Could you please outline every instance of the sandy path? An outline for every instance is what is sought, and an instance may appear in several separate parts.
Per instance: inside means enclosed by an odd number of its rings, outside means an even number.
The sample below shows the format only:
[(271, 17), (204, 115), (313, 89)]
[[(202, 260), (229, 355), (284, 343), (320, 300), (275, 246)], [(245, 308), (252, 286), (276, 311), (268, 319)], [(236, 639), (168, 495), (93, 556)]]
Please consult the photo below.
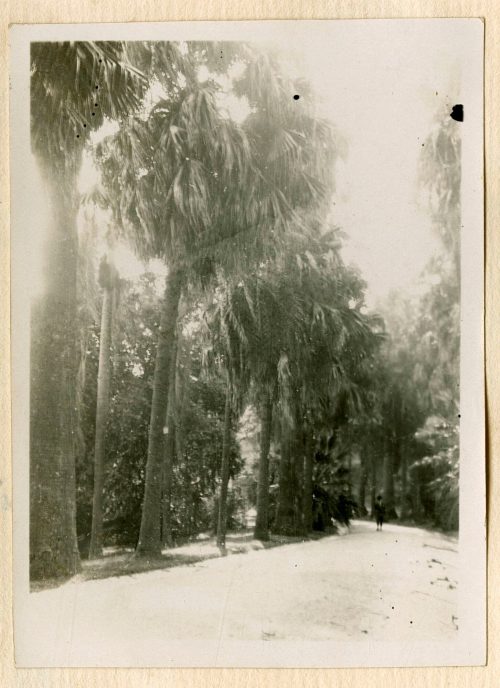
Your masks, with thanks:
[(67, 583), (59, 588), (31, 594), (29, 635), (36, 640), (36, 650), (18, 641), (19, 657), (41, 665), (80, 665), (167, 664), (174, 647), (188, 658), (192, 642), (207, 655), (206, 664), (223, 643), (235, 641), (394, 641), (406, 643), (453, 640), (457, 632), (457, 589), (458, 557), (456, 540), (435, 533), (389, 524), (379, 533), (371, 523), (355, 522), (349, 534), (206, 561), (199, 564), (104, 580)]

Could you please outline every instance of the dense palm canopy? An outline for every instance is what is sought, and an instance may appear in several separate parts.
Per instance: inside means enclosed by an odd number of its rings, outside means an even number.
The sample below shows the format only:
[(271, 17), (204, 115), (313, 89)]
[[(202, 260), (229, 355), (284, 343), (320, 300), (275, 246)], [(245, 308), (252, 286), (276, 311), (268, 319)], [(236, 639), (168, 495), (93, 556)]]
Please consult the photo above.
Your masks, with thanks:
[[(306, 83), (290, 80), (277, 54), (242, 43), (39, 43), (32, 46), (32, 146), (44, 178), (53, 216), (47, 247), (47, 290), (33, 311), (31, 445), (31, 557), (33, 578), (72, 575), (79, 566), (79, 551), (99, 557), (106, 542), (133, 547), (141, 557), (161, 557), (162, 548), (206, 530), (216, 530), (223, 549), (227, 528), (243, 527), (249, 506), (256, 506), (255, 536), (267, 540), (271, 532), (303, 535), (346, 518), (356, 489), (359, 515), (366, 514), (366, 489), (384, 492), (391, 515), (456, 525), (458, 458), (457, 439), (459, 332), (458, 246), (460, 142), (452, 123), (438, 126), (424, 148), (421, 177), (444, 252), (426, 268), (434, 283), (416, 303), (392, 296), (379, 306), (383, 319), (365, 307), (366, 285), (357, 271), (342, 260), (343, 235), (332, 219), (335, 162), (346, 147), (331, 123), (315, 116), (314, 95)], [(111, 233), (129, 247), (141, 261), (161, 260), (165, 272), (99, 286), (96, 231)], [(76, 189), (84, 150), (91, 154), (100, 182), (83, 200)], [(237, 438), (249, 412), (256, 416), (256, 460), (250, 462)], [(98, 205), (104, 213), (83, 215), (84, 230), (77, 234), (77, 213), (82, 202)], [(90, 134), (113, 122), (114, 132), (94, 143)], [(453, 515), (444, 520), (440, 497)]]
[(214, 87), (183, 90), (175, 101), (162, 100), (154, 107), (146, 121), (135, 119), (110, 140), (106, 140), (99, 149), (104, 182), (114, 190), (119, 201), (117, 212), (119, 224), (132, 240), (140, 257), (186, 260), (193, 245), (212, 246), (217, 240), (222, 241), (234, 231), (230, 216), (234, 211), (234, 203), (229, 190), (236, 178), (242, 186), (248, 184), (248, 145), (242, 131), (230, 121), (221, 117), (216, 107)]
[[(196, 268), (191, 274), (203, 274), (225, 266), (233, 272), (240, 256), (268, 256), (273, 243), (299, 219), (298, 209), (325, 203), (333, 181), (330, 163), (337, 153), (331, 125), (312, 116), (305, 105), (296, 106), (291, 98), (292, 85), (280, 78), (278, 66), (247, 50), (239, 59), (248, 59), (243, 75), (233, 82), (233, 90), (252, 105), (250, 113), (241, 125), (236, 124), (220, 106), (221, 87), (215, 79), (200, 80), (198, 69), (212, 63), (203, 51), (184, 57), (175, 85), (148, 112), (125, 123), (118, 134), (104, 141), (96, 152), (104, 181), (118, 201), (117, 221), (143, 258), (158, 257), (169, 262), (180, 261)], [(261, 68), (260, 81), (254, 76), (255, 64), (263, 61), (266, 69)], [(271, 90), (275, 100), (268, 102)]]
[[(160, 79), (160, 87), (171, 87), (149, 111), (129, 120), (119, 132), (100, 146), (98, 154), (104, 185), (118, 201), (113, 207), (117, 223), (131, 239), (140, 257), (165, 259), (169, 269), (165, 299), (164, 325), (158, 351), (151, 419), (144, 515), (150, 512), (146, 505), (158, 503), (160, 462), (164, 442), (163, 429), (168, 403), (168, 376), (175, 344), (175, 324), (179, 299), (189, 283), (207, 284), (219, 274), (233, 275), (270, 256), (291, 233), (301, 228), (300, 214), (310, 205), (320, 206), (329, 188), (326, 162), (334, 157), (333, 138), (327, 125), (312, 117), (307, 110), (291, 107), (291, 86), (280, 75), (278, 65), (248, 51), (237, 57), (246, 64), (242, 75), (235, 83), (235, 93), (247, 95), (252, 111), (240, 127), (223, 112), (217, 99), (220, 89), (215, 79), (200, 80), (198, 68), (208, 65), (206, 51), (196, 48), (184, 58), (174, 81)], [(160, 537), (156, 507), (144, 521), (138, 550), (147, 554), (158, 552)], [(276, 127), (262, 126), (269, 114)], [(260, 78), (261, 96), (255, 88)], [(268, 99), (271, 91), (275, 97), (274, 103)], [(260, 77), (254, 74), (257, 64)]]
[(145, 75), (130, 63), (125, 44), (109, 42), (62, 42), (47, 43), (32, 43), (31, 50), (31, 111), (32, 147), (36, 154), (52, 162), (70, 165), (75, 164), (74, 154), (81, 151), (91, 132), (101, 127), (105, 118), (119, 119), (139, 106), (147, 81)]
[(335, 230), (326, 233), (303, 237), (277, 260), (261, 265), (258, 271), (231, 287), (226, 285), (218, 291), (210, 321), (213, 343), (240, 389), (249, 389), (257, 399), (266, 397), (276, 408), (276, 414), (285, 429), (313, 432), (320, 426), (334, 426), (334, 409), (342, 398), (354, 414), (361, 411), (367, 365), (373, 366), (373, 357), (381, 337), (379, 320), (360, 313), (362, 286), (358, 275), (344, 266), (338, 252), (339, 241)]

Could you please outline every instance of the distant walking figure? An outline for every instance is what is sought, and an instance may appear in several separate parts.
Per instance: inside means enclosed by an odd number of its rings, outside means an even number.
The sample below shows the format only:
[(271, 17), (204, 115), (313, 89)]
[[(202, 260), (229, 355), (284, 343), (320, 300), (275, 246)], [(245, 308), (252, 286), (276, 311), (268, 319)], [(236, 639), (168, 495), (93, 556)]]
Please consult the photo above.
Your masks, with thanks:
[(339, 495), (337, 502), (337, 512), (336, 517), (339, 522), (349, 528), (350, 524), (350, 518), (351, 502), (347, 496), (343, 493)]
[(382, 499), (382, 495), (378, 495), (374, 507), (374, 512), (376, 519), (377, 526), (377, 530), (382, 530), (382, 526), (384, 521), (385, 510), (385, 506)]

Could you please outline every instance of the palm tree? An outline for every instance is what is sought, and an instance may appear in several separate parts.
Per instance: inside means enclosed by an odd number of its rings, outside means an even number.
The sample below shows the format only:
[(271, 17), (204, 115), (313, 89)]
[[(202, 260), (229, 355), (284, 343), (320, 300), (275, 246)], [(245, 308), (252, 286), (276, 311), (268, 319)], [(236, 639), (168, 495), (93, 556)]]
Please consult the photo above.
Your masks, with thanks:
[[(193, 58), (194, 67), (179, 74), (177, 84), (171, 80), (164, 86), (168, 95), (154, 107), (147, 118), (129, 121), (118, 134), (101, 148), (100, 157), (106, 182), (120, 200), (120, 222), (131, 237), (141, 255), (159, 257), (167, 262), (168, 269), (154, 383), (142, 521), (137, 554), (155, 556), (160, 552), (159, 523), (159, 478), (164, 439), (163, 431), (168, 395), (168, 369), (174, 342), (179, 298), (193, 280), (205, 286), (219, 269), (228, 273), (246, 268), (250, 256), (262, 255), (278, 236), (286, 232), (298, 206), (322, 199), (326, 190), (321, 181), (325, 175), (324, 159), (330, 151), (327, 127), (317, 122), (304, 110), (300, 113), (290, 108), (292, 88), (273, 71), (275, 67), (252, 56), (248, 58), (247, 73), (239, 86), (255, 100), (266, 98), (268, 124), (265, 130), (262, 102), (241, 128), (222, 113), (217, 101), (218, 89), (214, 81), (198, 82), (196, 72), (196, 61), (204, 58), (202, 49), (194, 48)], [(268, 101), (271, 90), (280, 97), (274, 105)], [(259, 62), (262, 82), (255, 78), (254, 67)], [(322, 148), (315, 145), (320, 138), (323, 142)], [(260, 82), (260, 96), (255, 89)]]
[(140, 101), (146, 79), (129, 62), (124, 45), (120, 43), (78, 43), (32, 43), (31, 51), (31, 141), (50, 205), (51, 218), (43, 255), (44, 261), (45, 291), (32, 308), (30, 414), (30, 571), (32, 579), (73, 575), (79, 567), (75, 519), (75, 390), (77, 382), (77, 358), (75, 336), (77, 330), (76, 305), (78, 243), (76, 225), (78, 198), (76, 183), (81, 164), (83, 149), (91, 131), (100, 127), (105, 117), (116, 118), (134, 109)]
[(255, 537), (267, 540), (269, 536), (269, 466), (268, 461), (273, 415), (276, 415), (281, 447), (279, 470), (279, 493), (276, 528), (281, 531), (293, 533), (311, 530), (312, 524), (312, 462), (314, 447), (314, 429), (331, 421), (332, 410), (341, 398), (353, 414), (359, 414), (360, 399), (370, 373), (371, 357), (379, 340), (376, 329), (380, 321), (361, 313), (363, 285), (356, 274), (344, 266), (340, 258), (337, 231), (319, 233), (319, 225), (310, 220), (310, 232), (296, 235), (275, 259), (260, 265), (259, 269), (225, 290), (215, 319), (215, 341), (239, 381), (240, 390), (253, 390), (261, 421), (260, 456)]
[(306, 534), (313, 530), (313, 465), (315, 449), (315, 445), (312, 424), (307, 423), (304, 444), (304, 468), (303, 491), (303, 527)]
[(94, 486), (91, 536), (89, 558), (96, 558), (102, 555), (103, 536), (102, 507), (105, 455), (106, 437), (106, 427), (108, 419), (111, 370), (111, 339), (113, 315), (113, 306), (118, 279), (118, 274), (112, 263), (110, 263), (105, 255), (101, 261), (99, 272), (99, 283), (103, 291), (101, 318), (98, 375), (97, 384), (97, 398), (94, 461)]
[(283, 306), (284, 293), (277, 282), (272, 279), (276, 269), (274, 261), (269, 261), (255, 273), (233, 285), (226, 285), (226, 290), (213, 319), (214, 340), (238, 385), (240, 393), (256, 398), (261, 424), (259, 474), (257, 500), (257, 513), (255, 537), (264, 540), (268, 539), (269, 465), (269, 452), (272, 427), (273, 407), (276, 401), (277, 383), (277, 372), (282, 348), (290, 337), (293, 330), (300, 327), (299, 309), (290, 308), (290, 300)]
[(432, 132), (425, 141), (422, 148), (419, 170), (420, 182), (423, 190), (427, 191), (428, 197), (428, 206), (434, 222), (436, 232), (440, 238), (444, 247), (453, 260), (453, 266), (458, 276), (460, 269), (460, 227), (461, 205), (460, 191), (461, 179), (461, 125), (449, 117), (448, 109), (443, 109), (437, 118)]
[(177, 387), (176, 383), (177, 373), (177, 353), (179, 345), (179, 341), (176, 341), (171, 361), (169, 384), (167, 412), (165, 424), (166, 435), (164, 464), (163, 469), (162, 502), (163, 506), (162, 511), (162, 541), (164, 545), (168, 547), (172, 546), (173, 540), (172, 536), (171, 507), (173, 472), (173, 463), (175, 451), (177, 428)]
[(236, 285), (226, 287), (215, 322), (216, 341), (231, 369), (238, 380), (240, 390), (253, 390), (261, 422), (260, 456), (255, 536), (261, 539), (268, 539), (269, 516), (268, 512), (269, 494), (269, 467), (268, 463), (274, 405), (278, 399), (278, 381), (280, 369), (287, 362), (284, 352), (299, 341), (305, 319), (305, 312), (301, 287), (288, 276), (294, 273), (300, 250), (307, 251), (313, 238), (299, 234), (280, 256), (261, 265), (257, 271), (238, 281)]
[[(224, 380), (226, 392), (223, 428), (221, 463), (221, 479), (218, 506), (216, 536), (217, 545), (224, 554), (227, 526), (227, 509), (228, 487), (230, 475), (230, 446), (233, 418), (240, 401), (248, 390), (249, 381), (242, 343), (239, 337), (235, 338), (227, 319), (231, 319), (232, 306), (231, 299), (233, 294), (229, 280), (223, 280), (215, 289), (214, 294), (207, 294), (204, 300), (202, 322), (204, 322), (203, 339), (204, 358), (203, 365), (207, 373), (215, 368)], [(245, 337), (245, 333), (240, 330), (240, 336)]]
[(261, 425), (260, 438), (259, 471), (258, 475), (257, 496), (257, 512), (254, 533), (254, 537), (264, 541), (269, 540), (269, 455), (272, 433), (273, 407), (273, 397), (272, 388), (264, 386), (261, 396), (261, 403), (259, 411), (259, 416)]
[(221, 486), (219, 500), (217, 527), (217, 545), (225, 554), (225, 544), (227, 525), (227, 506), (228, 486), (230, 474), (230, 447), (231, 429), (232, 407), (232, 390), (229, 376), (227, 376), (226, 385), (226, 394), (223, 433), (221, 469)]
[(376, 332), (378, 320), (361, 313), (363, 285), (355, 273), (344, 266), (338, 252), (339, 244), (336, 232), (323, 233), (302, 258), (303, 264), (295, 277), (289, 268), (286, 275), (300, 290), (302, 301), (302, 327), (293, 332), (294, 342), (290, 342), (279, 366), (280, 405), (282, 409), (280, 485), (276, 527), (285, 533), (311, 529), (313, 431), (315, 422), (325, 423), (340, 399), (345, 398), (352, 414), (358, 413), (365, 381), (362, 375), (379, 338)]

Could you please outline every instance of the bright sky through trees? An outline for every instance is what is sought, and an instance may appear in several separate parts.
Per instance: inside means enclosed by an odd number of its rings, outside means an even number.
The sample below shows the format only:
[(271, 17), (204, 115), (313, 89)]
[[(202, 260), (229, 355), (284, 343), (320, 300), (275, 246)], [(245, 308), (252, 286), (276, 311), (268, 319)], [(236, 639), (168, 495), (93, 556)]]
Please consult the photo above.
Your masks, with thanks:
[(347, 157), (337, 165), (337, 196), (334, 200), (333, 218), (348, 236), (344, 250), (345, 259), (358, 265), (368, 283), (368, 303), (373, 303), (393, 289), (413, 289), (422, 270), (438, 246), (426, 208), (418, 205), (417, 167), (422, 145), (429, 133), (439, 110), (450, 111), (457, 95), (460, 70), (460, 43), (453, 40), (448, 27), (445, 34), (441, 24), (409, 23), (405, 32), (391, 22), (352, 23), (347, 31), (338, 31), (333, 38), (326, 31), (315, 37), (314, 45), (297, 44), (294, 69), (312, 83), (319, 97), (321, 114), (331, 119), (348, 144)]
[[(347, 156), (336, 164), (337, 194), (332, 200), (333, 221), (347, 234), (343, 257), (359, 267), (368, 284), (367, 303), (372, 306), (392, 289), (414, 290), (421, 271), (438, 247), (427, 209), (418, 205), (417, 167), (422, 144), (431, 129), (439, 109), (450, 108), (457, 96), (460, 67), (459, 43), (453, 41), (449, 29), (443, 34), (438, 22), (434, 27), (409, 24), (405, 33), (389, 22), (372, 22), (369, 27), (351, 22), (348, 30), (331, 31), (331, 25), (315, 35), (314, 45), (301, 41), (291, 42), (288, 30), (284, 40), (278, 33), (272, 47), (283, 50), (291, 75), (308, 79), (318, 96), (319, 114), (331, 120), (347, 143)], [(125, 247), (117, 247), (117, 268), (123, 276), (135, 278), (144, 268)], [(80, 175), (80, 190), (86, 190), (96, 182), (94, 169), (87, 155)], [(224, 103), (234, 119), (241, 120), (248, 110), (246, 104), (231, 96)], [(37, 257), (40, 251), (33, 242), (33, 293), (40, 293), (42, 286)], [(46, 215), (43, 189), (32, 198), (39, 218)], [(95, 134), (98, 139), (115, 129), (111, 123)]]

